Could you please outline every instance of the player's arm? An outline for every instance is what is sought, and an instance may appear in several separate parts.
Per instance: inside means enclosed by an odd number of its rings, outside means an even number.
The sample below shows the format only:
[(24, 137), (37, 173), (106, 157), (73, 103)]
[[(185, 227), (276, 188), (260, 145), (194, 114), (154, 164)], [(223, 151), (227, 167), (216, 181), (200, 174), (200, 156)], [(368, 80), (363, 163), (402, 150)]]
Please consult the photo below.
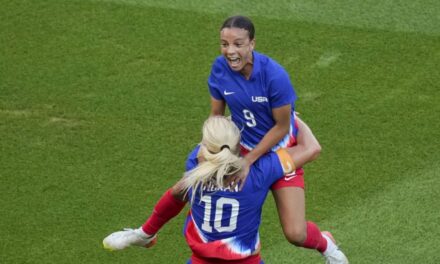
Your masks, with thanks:
[(223, 116), (225, 113), (226, 105), (225, 101), (221, 100), (219, 100), (211, 96), (211, 111), (210, 115), (212, 116), (219, 115)]
[(301, 167), (310, 162), (316, 159), (319, 155), (321, 151), (321, 147), (318, 141), (307, 124), (297, 117), (298, 131), (297, 145), (277, 151), (277, 155), (278, 154), (283, 165), (283, 169), (285, 173), (289, 173), (296, 169)]
[[(319, 155), (321, 151), (321, 147), (318, 141), (311, 130), (305, 122), (296, 116), (296, 120), (298, 125), (298, 141), (296, 146), (287, 149), (290, 156), (300, 156), (297, 158), (292, 158), (297, 162), (298, 166), (296, 167), (301, 167), (306, 164), (316, 159)], [(295, 148), (298, 147), (298, 149)]]
[(255, 148), (251, 152), (246, 155), (245, 159), (252, 165), (257, 159), (270, 150), (288, 134), (290, 128), (292, 107), (292, 103), (296, 100), (296, 96), (288, 74), (283, 68), (271, 65), (273, 66), (268, 68), (269, 79), (267, 84), (269, 88), (269, 100), (272, 107), (272, 117), (274, 121), (274, 125), (266, 134)]
[(267, 152), (274, 146), (279, 142), (288, 134), (290, 126), (291, 114), (291, 104), (272, 109), (272, 114), (275, 121), (275, 125), (270, 129), (257, 146), (249, 153), (245, 157), (246, 161), (251, 165), (260, 157)]

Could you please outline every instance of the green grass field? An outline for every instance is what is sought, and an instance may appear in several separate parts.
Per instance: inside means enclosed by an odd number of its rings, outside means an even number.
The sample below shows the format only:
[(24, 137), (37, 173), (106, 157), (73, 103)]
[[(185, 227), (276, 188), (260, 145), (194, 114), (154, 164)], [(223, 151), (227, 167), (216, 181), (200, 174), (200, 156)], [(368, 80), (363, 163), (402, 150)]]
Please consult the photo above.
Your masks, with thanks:
[[(439, 263), (440, 217), (440, 2), (431, 0), (305, 1), (210, 1), (96, 0), (70, 1), (43, 0), (39, 1), (24, 0), (20, 1), (2, 1), (0, 11), (0, 231), (0, 263), (185, 263), (190, 254), (182, 235), (183, 214), (169, 223), (160, 233), (158, 244), (147, 251), (137, 248), (111, 253), (102, 248), (101, 241), (109, 233), (124, 227), (136, 227), (143, 223), (160, 195), (182, 175), (186, 154), (199, 142), (201, 125), (209, 112), (209, 97), (206, 81), (212, 61), (219, 53), (218, 28), (227, 16), (240, 13), (251, 16), (256, 26), (257, 50), (278, 60), (289, 72), (299, 96), (297, 109), (321, 142), (323, 151), (319, 159), (306, 167), (307, 199), (307, 215), (323, 229), (331, 229), (352, 263)], [(269, 196), (264, 208), (261, 230), (262, 254), (266, 263), (324, 263), (319, 254), (291, 246), (283, 236), (272, 197)]]

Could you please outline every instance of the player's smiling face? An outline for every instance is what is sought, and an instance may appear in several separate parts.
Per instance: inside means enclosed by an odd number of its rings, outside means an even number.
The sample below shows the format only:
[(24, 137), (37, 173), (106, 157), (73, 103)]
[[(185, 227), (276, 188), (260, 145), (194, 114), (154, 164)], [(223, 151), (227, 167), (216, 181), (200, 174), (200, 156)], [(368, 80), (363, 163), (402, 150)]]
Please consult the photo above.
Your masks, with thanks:
[(223, 28), (220, 33), (221, 43), (221, 52), (226, 59), (231, 69), (238, 72), (242, 73), (245, 77), (249, 77), (252, 71), (252, 67), (253, 61), (252, 54), (255, 44), (255, 39), (250, 39), (248, 30), (240, 28), (236, 28)]

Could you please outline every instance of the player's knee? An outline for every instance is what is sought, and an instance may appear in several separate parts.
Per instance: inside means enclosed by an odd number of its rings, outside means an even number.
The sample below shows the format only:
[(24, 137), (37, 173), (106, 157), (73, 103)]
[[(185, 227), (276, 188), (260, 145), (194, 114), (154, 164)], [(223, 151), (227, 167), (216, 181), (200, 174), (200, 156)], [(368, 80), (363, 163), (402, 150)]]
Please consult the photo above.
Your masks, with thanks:
[(290, 226), (292, 227), (287, 228), (284, 230), (284, 234), (289, 243), (293, 244), (297, 246), (301, 246), (305, 240), (307, 235), (306, 228), (305, 228), (301, 226)]

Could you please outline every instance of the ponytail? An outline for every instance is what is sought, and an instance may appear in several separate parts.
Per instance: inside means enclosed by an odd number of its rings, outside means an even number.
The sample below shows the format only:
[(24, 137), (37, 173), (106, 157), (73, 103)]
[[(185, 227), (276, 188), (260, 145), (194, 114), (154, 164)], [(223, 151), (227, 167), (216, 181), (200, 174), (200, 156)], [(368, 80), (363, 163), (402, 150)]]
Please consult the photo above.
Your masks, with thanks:
[(190, 188), (193, 192), (192, 199), (193, 202), (195, 192), (200, 191), (201, 197), (204, 189), (211, 189), (224, 188), (224, 181), (226, 177), (234, 174), (241, 170), (241, 159), (239, 155), (239, 150), (240, 132), (232, 121), (222, 116), (213, 116), (206, 120), (203, 127), (203, 137), (200, 148), (199, 155), (203, 160), (198, 166), (186, 173), (183, 183), (183, 188), (187, 193)]

